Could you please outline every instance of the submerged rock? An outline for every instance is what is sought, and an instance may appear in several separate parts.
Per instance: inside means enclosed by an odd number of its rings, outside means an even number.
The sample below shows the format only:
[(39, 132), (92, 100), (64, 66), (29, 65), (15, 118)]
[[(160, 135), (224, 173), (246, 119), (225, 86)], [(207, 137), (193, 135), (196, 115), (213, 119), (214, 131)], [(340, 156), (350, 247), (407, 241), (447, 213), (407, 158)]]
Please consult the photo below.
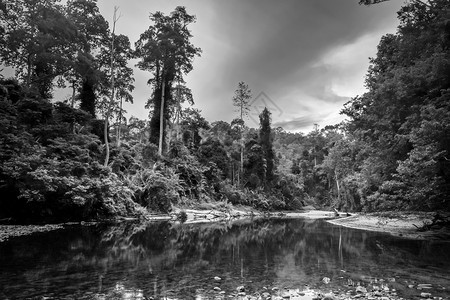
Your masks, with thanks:
[(432, 288), (432, 284), (418, 284), (417, 289), (421, 290), (424, 289), (430, 289)]
[(357, 286), (356, 291), (358, 293), (367, 293), (367, 289), (365, 287), (361, 286)]
[(329, 284), (331, 280), (330, 278), (326, 277), (325, 276), (322, 280), (325, 284)]
[(324, 300), (335, 300), (337, 299), (335, 295), (332, 293), (326, 293), (328, 294), (324, 294), (323, 299)]
[(245, 287), (243, 286), (239, 286), (235, 289), (239, 292), (244, 292), (245, 291)]

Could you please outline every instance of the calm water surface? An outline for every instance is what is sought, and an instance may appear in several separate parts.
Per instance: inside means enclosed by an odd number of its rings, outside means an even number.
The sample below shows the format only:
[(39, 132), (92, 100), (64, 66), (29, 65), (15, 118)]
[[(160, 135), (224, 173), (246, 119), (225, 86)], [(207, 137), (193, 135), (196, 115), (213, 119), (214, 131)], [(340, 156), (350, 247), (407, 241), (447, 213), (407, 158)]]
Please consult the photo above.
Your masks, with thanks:
[[(74, 226), (62, 230), (15, 238), (0, 244), (0, 299), (92, 299), (123, 299), (176, 298), (180, 299), (209, 298), (219, 294), (212, 289), (217, 286), (228, 295), (235, 293), (238, 286), (245, 286), (247, 294), (264, 291), (273, 287), (302, 289), (306, 286), (327, 290), (349, 290), (349, 285), (375, 283), (397, 289), (398, 293), (408, 299), (417, 299), (422, 291), (407, 286), (430, 282), (432, 288), (425, 291), (444, 298), (450, 298), (450, 243), (437, 241), (417, 241), (399, 238), (384, 234), (344, 228), (329, 224), (322, 220), (295, 219), (291, 220), (269, 220), (241, 221), (231, 224), (220, 223), (210, 224), (172, 224), (164, 222), (143, 226), (132, 224), (123, 224), (116, 226), (98, 225), (86, 227)], [(324, 276), (332, 280), (327, 284), (323, 282)], [(220, 281), (214, 280), (215, 276), (221, 277)]]

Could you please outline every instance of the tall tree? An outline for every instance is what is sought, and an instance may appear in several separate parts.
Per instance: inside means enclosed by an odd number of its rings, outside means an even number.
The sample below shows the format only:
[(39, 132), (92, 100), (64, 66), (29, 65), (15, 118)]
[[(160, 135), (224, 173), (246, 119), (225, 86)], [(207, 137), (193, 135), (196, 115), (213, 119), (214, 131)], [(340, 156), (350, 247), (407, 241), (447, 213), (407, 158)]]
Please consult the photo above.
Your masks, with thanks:
[(134, 84), (133, 69), (127, 65), (133, 56), (131, 45), (127, 36), (123, 35), (119, 35), (115, 37), (115, 59), (114, 57), (115, 65), (115, 75), (116, 77), (114, 81), (115, 85), (115, 94), (119, 101), (118, 105), (114, 102), (116, 109), (116, 118), (117, 122), (116, 127), (117, 127), (116, 136), (116, 145), (120, 148), (121, 140), (121, 133), (122, 123), (124, 119), (123, 101), (133, 103), (133, 97), (131, 93), (135, 88)]
[(271, 114), (269, 110), (268, 110), (266, 106), (259, 116), (260, 121), (259, 142), (261, 146), (263, 155), (266, 163), (265, 176), (265, 182), (266, 188), (272, 182), (274, 175), (274, 166), (275, 168), (274, 162), (275, 154), (273, 148), (273, 137), (271, 131)]
[(135, 43), (136, 49), (136, 54), (141, 60), (136, 64), (140, 69), (151, 72), (153, 76), (147, 83), (153, 87), (153, 93), (147, 103), (147, 107), (152, 107), (152, 113), (150, 123), (150, 142), (156, 144), (161, 144), (160, 141), (164, 141), (165, 137), (165, 128), (171, 116), (172, 108), (175, 104), (172, 91), (175, 82), (183, 82), (183, 75), (188, 74), (193, 68), (193, 60), (195, 56), (199, 56), (201, 52), (201, 48), (196, 48), (191, 42), (192, 35), (187, 26), (196, 21), (195, 16), (189, 15), (184, 7), (179, 6), (166, 17), (161, 11), (150, 15), (150, 19), (154, 24), (150, 26), (145, 32), (141, 34), (140, 39)]
[(248, 85), (244, 82), (242, 81), (238, 83), (238, 86), (232, 99), (233, 103), (233, 104), (236, 108), (236, 110), (239, 114), (240, 121), (244, 121), (244, 117), (247, 117), (250, 110), (250, 100), (252, 97), (252, 93)]
[(98, 64), (94, 56), (89, 53), (85, 53), (79, 52), (77, 56), (76, 66), (75, 66), (77, 74), (82, 83), (76, 84), (75, 79), (72, 83), (73, 87), (78, 86), (78, 98), (80, 101), (80, 109), (84, 110), (90, 114), (92, 118), (96, 118), (96, 98), (97, 100), (96, 90), (98, 87), (101, 80), (102, 75), (99, 69)]
[[(129, 61), (133, 58), (133, 51), (128, 37), (124, 35), (120, 34), (111, 33), (110, 40), (114, 37), (113, 64), (111, 68), (111, 43), (106, 47), (102, 47), (98, 56), (98, 60), (101, 71), (109, 80), (109, 84), (102, 82), (98, 92), (99, 98), (97, 102), (97, 110), (105, 120), (108, 107), (110, 111), (108, 121), (111, 125), (114, 120), (116, 120), (115, 124), (116, 146), (119, 147), (121, 139), (121, 131), (124, 127), (122, 122), (125, 122), (123, 107), (123, 101), (133, 103), (133, 99), (132, 92), (135, 88), (134, 83), (133, 69), (128, 66)], [(112, 71), (114, 68), (114, 101), (110, 102)]]
[[(174, 100), (173, 112), (171, 112), (172, 118), (171, 122), (172, 124), (171, 132), (173, 127), (175, 127), (176, 132), (175, 134), (176, 140), (180, 140), (180, 119), (183, 117), (182, 104), (187, 102), (191, 105), (194, 104), (192, 92), (189, 88), (179, 82), (174, 88), (172, 92), (173, 93), (172, 97)], [(169, 134), (169, 138), (171, 137)]]
[[(250, 100), (252, 97), (251, 89), (250, 91), (249, 86), (242, 81), (238, 83), (238, 87), (235, 91), (235, 93), (232, 99), (234, 105), (236, 109), (239, 114), (240, 126), (240, 144), (241, 152), (240, 169), (239, 173), (241, 179), (243, 174), (244, 162), (244, 149), (243, 130), (245, 122), (244, 117), (248, 116), (248, 112), (250, 111)], [(239, 178), (238, 183), (239, 185)]]
[(109, 48), (110, 40), (109, 36), (108, 23), (100, 13), (96, 0), (68, 0), (66, 8), (66, 14), (71, 23), (75, 25), (76, 29), (76, 37), (72, 44), (71, 50), (73, 53), (73, 71), (67, 74), (67, 80), (72, 83), (74, 89), (77, 85), (79, 89), (80, 108), (86, 111), (95, 118), (98, 93), (102, 83), (106, 84), (107, 78), (101, 68), (98, 56), (102, 47)]

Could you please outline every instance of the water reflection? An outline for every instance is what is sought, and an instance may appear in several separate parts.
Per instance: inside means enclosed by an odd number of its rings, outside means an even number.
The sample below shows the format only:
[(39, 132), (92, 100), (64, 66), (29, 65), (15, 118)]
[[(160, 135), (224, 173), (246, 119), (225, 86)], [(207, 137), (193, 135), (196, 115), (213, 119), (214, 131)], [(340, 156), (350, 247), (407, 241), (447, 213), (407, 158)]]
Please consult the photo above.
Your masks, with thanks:
[[(232, 223), (196, 224), (172, 224), (164, 222), (149, 225), (123, 224), (116, 226), (99, 225), (87, 227), (73, 227), (58, 231), (13, 239), (0, 245), (0, 299), (30, 298), (45, 296), (60, 299), (93, 299), (206, 298), (215, 295), (236, 293), (237, 286), (244, 286), (247, 294), (263, 291), (274, 287), (301, 288), (305, 286), (337, 290), (359, 282), (371, 282), (383, 279), (405, 296), (417, 294), (416, 290), (407, 288), (409, 284), (433, 283), (433, 295), (450, 296), (448, 291), (450, 274), (450, 243), (401, 239), (382, 234), (338, 227), (319, 220), (258, 220)], [(324, 283), (323, 277), (331, 278), (329, 284)]]

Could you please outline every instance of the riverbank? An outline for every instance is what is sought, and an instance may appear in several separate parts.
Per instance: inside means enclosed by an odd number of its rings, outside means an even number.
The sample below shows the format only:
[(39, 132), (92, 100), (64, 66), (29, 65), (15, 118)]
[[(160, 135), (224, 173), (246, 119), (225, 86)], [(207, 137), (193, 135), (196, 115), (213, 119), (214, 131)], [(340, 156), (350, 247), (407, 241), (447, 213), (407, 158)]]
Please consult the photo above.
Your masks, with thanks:
[(424, 231), (418, 230), (425, 224), (431, 224), (436, 213), (430, 212), (383, 212), (364, 214), (353, 214), (341, 213), (337, 214), (333, 211), (316, 210), (312, 209), (298, 212), (261, 212), (249, 207), (234, 207), (226, 210), (210, 209), (212, 210), (194, 209), (183, 209), (175, 208), (171, 214), (169, 219), (180, 221), (180, 213), (183, 211), (185, 215), (184, 223), (200, 223), (222, 221), (230, 221), (242, 218), (293, 218), (326, 219), (330, 223), (341, 226), (357, 229), (388, 233), (397, 236), (414, 239), (431, 239), (450, 240), (450, 227), (434, 228)]
[(148, 214), (142, 221), (134, 218), (123, 218), (111, 220), (104, 220), (96, 222), (84, 222), (38, 225), (0, 225), (0, 242), (4, 242), (10, 238), (20, 236), (41, 232), (45, 232), (65, 228), (63, 227), (78, 224), (93, 224), (101, 222), (128, 222), (132, 221), (141, 222), (146, 222), (167, 221), (193, 224), (198, 223), (221, 222), (226, 222), (249, 218), (308, 218), (312, 219), (325, 218), (334, 218), (334, 212), (315, 210), (307, 210), (300, 212), (264, 212), (258, 211), (253, 208), (245, 206), (232, 206), (224, 208), (211, 207), (210, 209), (200, 208), (196, 209), (190, 208), (182, 208), (174, 207), (170, 214)]
[(347, 217), (333, 219), (328, 221), (333, 224), (356, 229), (383, 232), (398, 236), (415, 239), (443, 239), (450, 240), (450, 227), (433, 228), (431, 230), (421, 231), (417, 230), (425, 224), (431, 224), (432, 221), (436, 213), (430, 212), (379, 212), (381, 213), (357, 214)]
[[(383, 232), (402, 237), (417, 239), (445, 239), (450, 240), (450, 230), (448, 227), (425, 231), (418, 231), (418, 227), (431, 223), (435, 213), (419, 212), (388, 212), (365, 214), (355, 214), (348, 216), (342, 213), (337, 216), (334, 211), (315, 210), (313, 209), (303, 211), (291, 212), (262, 212), (246, 206), (232, 206), (234, 207), (205, 209), (203, 208), (195, 209), (174, 207), (170, 214), (160, 215), (148, 215), (143, 222), (168, 221), (186, 223), (192, 224), (196, 223), (219, 222), (226, 222), (246, 218), (295, 218), (324, 219), (333, 224), (356, 229)], [(60, 229), (67, 225), (72, 225), (75, 223), (68, 223), (66, 224), (26, 225), (0, 225), (0, 242), (5, 241), (12, 237), (27, 235), (39, 232), (45, 232)], [(107, 220), (112, 222), (137, 221), (137, 219), (129, 218), (124, 218), (116, 220)], [(89, 224), (93, 222), (82, 222), (79, 224)]]
[[(200, 223), (220, 221), (230, 221), (242, 218), (297, 218), (320, 219), (331, 219), (336, 217), (335, 212), (331, 211), (308, 209), (308, 210), (292, 212), (288, 211), (278, 212), (262, 212), (250, 207), (242, 206), (237, 206), (225, 209), (211, 209), (207, 210), (203, 209), (190, 209), (174, 208), (170, 215), (171, 220), (181, 221), (184, 223)], [(185, 214), (184, 220), (182, 220), (182, 214)]]

